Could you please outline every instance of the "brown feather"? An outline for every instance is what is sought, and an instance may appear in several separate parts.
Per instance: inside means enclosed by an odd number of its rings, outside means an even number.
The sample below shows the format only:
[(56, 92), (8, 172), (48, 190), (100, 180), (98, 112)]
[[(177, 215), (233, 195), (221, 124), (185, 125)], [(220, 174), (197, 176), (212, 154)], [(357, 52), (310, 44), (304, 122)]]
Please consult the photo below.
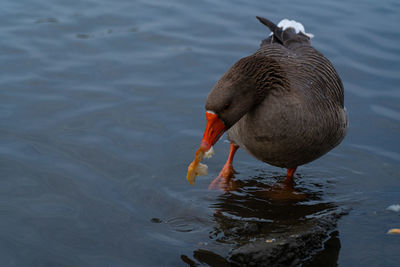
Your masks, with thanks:
[[(344, 108), (344, 100), (343, 87), (341, 80), (331, 63), (322, 54), (312, 47), (307, 36), (301, 33), (297, 34), (289, 28), (284, 31), (279, 39), (283, 43), (273, 42), (264, 42), (258, 51), (251, 55), (240, 60), (225, 73), (210, 93), (206, 105), (207, 109), (215, 111), (229, 128), (228, 138), (233, 142), (246, 150), (257, 158), (274, 166), (293, 168), (311, 161), (321, 156), (339, 144), (345, 136), (348, 122), (347, 114)], [(219, 108), (224, 106), (228, 101), (230, 109)], [(274, 25), (267, 26), (272, 30)]]

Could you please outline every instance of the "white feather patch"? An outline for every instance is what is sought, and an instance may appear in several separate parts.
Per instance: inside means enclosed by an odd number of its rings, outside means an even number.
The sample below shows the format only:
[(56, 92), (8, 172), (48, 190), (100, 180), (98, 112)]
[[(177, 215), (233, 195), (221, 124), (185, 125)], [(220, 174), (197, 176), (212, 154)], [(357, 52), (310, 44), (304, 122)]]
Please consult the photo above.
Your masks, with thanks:
[(277, 26), (281, 28), (284, 30), (291, 27), (292, 28), (295, 30), (296, 34), (298, 34), (300, 32), (313, 39), (314, 35), (310, 33), (306, 33), (303, 25), (300, 23), (293, 20), (284, 19), (282, 20), (281, 20)]

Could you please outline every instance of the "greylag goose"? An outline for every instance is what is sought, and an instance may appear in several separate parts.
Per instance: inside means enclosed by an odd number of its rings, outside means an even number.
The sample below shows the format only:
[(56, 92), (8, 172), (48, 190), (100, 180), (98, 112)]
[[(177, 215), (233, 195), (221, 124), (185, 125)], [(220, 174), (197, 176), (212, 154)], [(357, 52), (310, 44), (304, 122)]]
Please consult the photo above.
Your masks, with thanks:
[(240, 147), (256, 158), (271, 165), (287, 169), (286, 181), (293, 182), (293, 176), (298, 166), (308, 163), (320, 157), (338, 145), (343, 139), (346, 133), (348, 122), (347, 112), (344, 106), (343, 86), (340, 78), (330, 61), (314, 48), (310, 43), (311, 34), (306, 33), (302, 24), (291, 20), (284, 19), (277, 25), (264, 18), (256, 17), (259, 21), (268, 27), (272, 33), (268, 38), (262, 41), (259, 49), (253, 54), (239, 60), (222, 76), (208, 95), (205, 106), (207, 123), (203, 138), (194, 160), (189, 166), (187, 178), (192, 185), (196, 177), (207, 173), (207, 166), (200, 163), (204, 156), (206, 156), (224, 132), (227, 132), (230, 148), (229, 157), (221, 172), (211, 185), (226, 183), (235, 175), (232, 163), (235, 152)]

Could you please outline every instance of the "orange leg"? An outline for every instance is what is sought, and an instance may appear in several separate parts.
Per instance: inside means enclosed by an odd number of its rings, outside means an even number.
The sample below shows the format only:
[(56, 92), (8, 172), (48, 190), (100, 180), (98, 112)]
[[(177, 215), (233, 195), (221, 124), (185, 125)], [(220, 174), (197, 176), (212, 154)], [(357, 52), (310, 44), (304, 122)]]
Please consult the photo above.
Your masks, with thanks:
[(285, 182), (287, 184), (293, 184), (293, 177), (295, 172), (297, 168), (297, 167), (293, 168), (288, 168), (287, 170), (287, 174)]
[(226, 162), (218, 176), (218, 177), (213, 180), (209, 186), (209, 189), (215, 189), (219, 188), (221, 189), (225, 189), (229, 183), (230, 179), (234, 177), (235, 172), (232, 164), (234, 156), (236, 152), (239, 147), (232, 142), (230, 144), (230, 150), (227, 162)]
[(297, 167), (293, 168), (288, 168), (287, 170), (287, 174), (286, 179), (282, 182), (280, 182), (271, 187), (266, 193), (267, 197), (273, 200), (285, 200), (289, 199), (296, 200), (302, 200), (306, 198), (305, 194), (301, 192), (296, 190), (293, 178), (295, 172), (297, 168)]

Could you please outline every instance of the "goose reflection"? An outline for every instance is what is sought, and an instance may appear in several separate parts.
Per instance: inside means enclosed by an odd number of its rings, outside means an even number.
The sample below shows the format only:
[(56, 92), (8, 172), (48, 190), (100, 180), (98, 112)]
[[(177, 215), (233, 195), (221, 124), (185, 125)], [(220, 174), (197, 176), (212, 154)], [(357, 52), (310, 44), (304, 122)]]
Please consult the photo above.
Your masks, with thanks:
[[(279, 176), (271, 177), (255, 177), (234, 181), (235, 189), (219, 195), (212, 207), (215, 211), (213, 216), (216, 223), (209, 237), (218, 243), (233, 247), (228, 256), (223, 257), (213, 252), (202, 249), (196, 250), (192, 255), (199, 263), (205, 263), (211, 266), (222, 266), (220, 265), (233, 266), (253, 263), (257, 266), (289, 266), (303, 264), (313, 267), (313, 262), (323, 261), (325, 266), (336, 266), (338, 256), (340, 248), (340, 242), (335, 231), (336, 223), (342, 214), (341, 209), (333, 202), (324, 200), (324, 192), (326, 185), (314, 183), (310, 185), (310, 180), (302, 179), (302, 184), (287, 189), (288, 185), (280, 183), (284, 178)], [(280, 194), (285, 190), (290, 192), (285, 195)], [(185, 262), (192, 266), (187, 256)]]
[(223, 226), (227, 223), (239, 221), (241, 222), (245, 221), (264, 225), (270, 227), (272, 232), (278, 232), (277, 228), (292, 226), (300, 222), (303, 223), (308, 220), (306, 218), (322, 212), (327, 212), (335, 209), (337, 205), (331, 202), (322, 200), (323, 193), (323, 189), (321, 184), (308, 185), (307, 187), (300, 185), (296, 186), (287, 184), (279, 181), (284, 177), (276, 176), (268, 179), (261, 177), (256, 177), (248, 179), (234, 181), (235, 185), (235, 190), (227, 191), (217, 197), (217, 202), (211, 206), (216, 210), (214, 216), (219, 225)]

